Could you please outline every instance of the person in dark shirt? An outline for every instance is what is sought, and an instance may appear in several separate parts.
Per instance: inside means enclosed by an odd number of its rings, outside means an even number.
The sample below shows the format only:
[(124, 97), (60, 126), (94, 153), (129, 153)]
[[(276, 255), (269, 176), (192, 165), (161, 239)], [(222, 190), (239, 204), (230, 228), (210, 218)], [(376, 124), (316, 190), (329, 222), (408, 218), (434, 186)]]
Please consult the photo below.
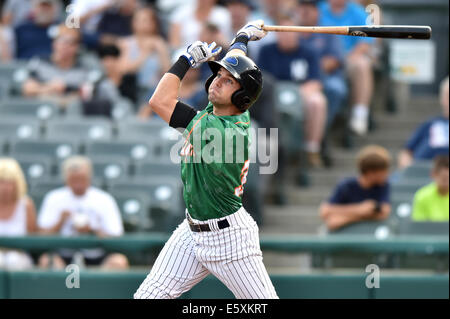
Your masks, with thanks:
[(388, 180), (391, 158), (387, 150), (379, 146), (372, 145), (362, 149), (358, 156), (358, 160), (359, 176), (345, 179), (339, 183), (328, 201), (320, 206), (320, 217), (323, 219), (329, 230), (335, 230), (352, 223), (368, 220), (381, 221), (389, 217), (391, 211), (390, 198), (390, 188)]
[(398, 160), (398, 165), (400, 169), (404, 169), (412, 164), (414, 160), (431, 160), (437, 156), (448, 154), (449, 150), (449, 77), (448, 77), (442, 81), (440, 91), (440, 101), (442, 108), (442, 115), (432, 118), (421, 125), (414, 133), (406, 144), (404, 149), (400, 152)]
[(30, 19), (14, 28), (15, 58), (26, 60), (34, 57), (47, 58), (51, 55), (52, 47), (51, 31), (57, 29), (55, 28), (58, 22), (58, 18), (59, 14), (57, 10), (58, 6), (58, 0), (34, 0), (32, 4), (32, 10)]
[[(314, 167), (322, 166), (320, 154), (320, 150), (326, 122), (327, 112), (327, 102), (322, 90), (322, 85), (320, 81), (320, 63), (317, 54), (308, 47), (302, 44), (298, 33), (288, 32), (279, 32), (277, 35), (277, 42), (263, 46), (259, 53), (258, 64), (262, 70), (272, 74), (277, 80), (286, 81), (291, 81), (299, 84), (300, 93), (305, 112), (305, 125), (306, 147), (310, 164)], [(277, 24), (289, 26), (297, 25), (297, 20), (292, 16), (285, 14), (279, 17)]]
[(134, 12), (138, 9), (138, 4), (136, 0), (128, 0), (123, 2), (117, 7), (111, 8), (103, 14), (96, 31), (100, 34), (100, 41), (102, 45), (110, 44), (114, 44), (119, 37), (132, 36), (132, 20)]

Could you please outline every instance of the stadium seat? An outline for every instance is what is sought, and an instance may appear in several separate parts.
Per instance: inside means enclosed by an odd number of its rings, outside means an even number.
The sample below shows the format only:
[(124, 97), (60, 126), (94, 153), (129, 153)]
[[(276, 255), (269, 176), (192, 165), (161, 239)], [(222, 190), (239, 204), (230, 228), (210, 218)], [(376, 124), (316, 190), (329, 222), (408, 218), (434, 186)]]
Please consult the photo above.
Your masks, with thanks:
[(150, 230), (153, 226), (153, 222), (150, 215), (150, 207), (151, 209), (150, 198), (146, 194), (134, 192), (111, 192), (110, 194), (114, 197), (119, 207), (121, 214), (125, 230), (125, 232), (137, 232)]
[(87, 118), (72, 120), (53, 120), (48, 122), (46, 126), (46, 131), (45, 135), (47, 139), (56, 139), (54, 138), (64, 139), (80, 143), (92, 140), (93, 141), (101, 140), (100, 141), (110, 140), (112, 136), (112, 125), (110, 120), (103, 118), (92, 118)]
[(108, 157), (116, 159), (131, 160), (133, 163), (146, 160), (154, 156), (154, 145), (149, 141), (144, 142), (134, 141), (122, 141), (104, 142), (94, 141), (86, 143), (85, 148), (85, 154), (91, 158), (91, 159)]
[(160, 119), (155, 119), (145, 122), (134, 119), (131, 119), (118, 123), (118, 136), (119, 140), (130, 140), (145, 141), (149, 140), (155, 141), (155, 154), (159, 155), (163, 158), (167, 158), (168, 155), (173, 145), (177, 143), (182, 138), (180, 133), (176, 130), (172, 128), (166, 123)]
[(430, 177), (432, 166), (432, 161), (415, 161), (413, 164), (405, 169), (402, 174), (402, 177), (409, 178), (426, 179), (430, 179)]
[(51, 175), (51, 166), (44, 156), (40, 158), (35, 156), (31, 156), (29, 157), (23, 157), (17, 159), (20, 165), (28, 183), (32, 183), (32, 182)]
[(23, 140), (34, 139), (39, 138), (41, 134), (39, 122), (37, 120), (14, 117), (4, 116), (6, 117), (0, 116), (0, 155), (4, 150), (6, 153), (6, 149), (2, 149), (2, 146), (6, 148), (8, 143), (14, 141), (19, 140)]
[(135, 167), (135, 171), (134, 175), (140, 178), (165, 177), (170, 177), (179, 178), (180, 174), (180, 164), (176, 164), (169, 161), (147, 161), (145, 162), (137, 163)]
[[(94, 178), (99, 181), (102, 188), (108, 184), (113, 181), (123, 180), (127, 178), (129, 174), (129, 160), (119, 158), (101, 157), (96, 157), (92, 159), (93, 171)], [(62, 179), (63, 174), (62, 169), (63, 162), (58, 163), (58, 174)]]
[(281, 135), (283, 145), (289, 150), (295, 152), (301, 150), (303, 137), (302, 126), (303, 114), (301, 98), (298, 85), (292, 82), (282, 81), (277, 82), (275, 89), (275, 98), (277, 110), (280, 114), (280, 122), (284, 124), (279, 128), (283, 131)]
[(449, 236), (449, 222), (415, 222), (410, 220), (400, 224), (400, 227), (398, 229), (398, 234), (401, 235), (440, 235)]
[(161, 231), (171, 231), (174, 226), (181, 221), (184, 215), (184, 204), (182, 207), (182, 190), (181, 183), (178, 179), (168, 178), (156, 178), (154, 179), (145, 179), (114, 183), (108, 187), (108, 190), (113, 193), (122, 192), (127, 192), (144, 194), (150, 198), (151, 204), (151, 215), (155, 224), (153, 229)]
[(10, 148), (10, 156), (16, 158), (20, 158), (24, 157), (27, 158), (36, 156), (40, 158), (45, 157), (51, 165), (56, 165), (59, 161), (63, 161), (70, 156), (78, 153), (78, 145), (74, 143), (66, 141), (55, 141), (29, 140), (23, 141), (16, 141), (11, 143)]
[(0, 102), (0, 116), (16, 116), (25, 117), (36, 118), (43, 121), (46, 121), (55, 116), (59, 112), (55, 104), (49, 101), (43, 101), (36, 99), (13, 98), (15, 99), (8, 99)]
[(391, 184), (391, 194), (392, 198), (413, 198), (415, 193), (422, 187), (427, 185), (430, 181), (429, 180), (415, 179), (403, 179), (399, 181)]
[(392, 231), (391, 230), (391, 226), (386, 222), (370, 221), (365, 222), (360, 222), (354, 223), (334, 231), (330, 231), (328, 235), (366, 235), (373, 236), (377, 239), (383, 239), (391, 235)]

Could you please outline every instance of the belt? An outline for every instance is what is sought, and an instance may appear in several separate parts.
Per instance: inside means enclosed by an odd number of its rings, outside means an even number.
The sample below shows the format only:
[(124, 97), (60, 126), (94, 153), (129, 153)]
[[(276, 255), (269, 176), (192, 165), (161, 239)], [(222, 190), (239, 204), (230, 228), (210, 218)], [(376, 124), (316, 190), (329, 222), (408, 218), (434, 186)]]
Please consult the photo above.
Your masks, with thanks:
[[(194, 232), (207, 232), (212, 231), (209, 225), (209, 224), (194, 224), (190, 218), (188, 218), (188, 222), (191, 230)], [(220, 229), (224, 229), (230, 227), (230, 225), (227, 219), (225, 219), (217, 222), (219, 230)]]

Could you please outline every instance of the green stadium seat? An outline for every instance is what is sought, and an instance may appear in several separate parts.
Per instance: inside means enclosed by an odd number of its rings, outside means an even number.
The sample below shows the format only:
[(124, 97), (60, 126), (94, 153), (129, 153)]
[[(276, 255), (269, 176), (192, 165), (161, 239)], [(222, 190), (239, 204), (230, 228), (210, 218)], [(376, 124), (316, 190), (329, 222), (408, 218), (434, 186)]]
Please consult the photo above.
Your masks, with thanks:
[(415, 193), (422, 187), (428, 184), (430, 182), (427, 180), (408, 179), (404, 179), (392, 184), (391, 185), (391, 194), (392, 198), (405, 198), (410, 197), (411, 199), (413, 198)]
[(302, 149), (303, 134), (302, 129), (303, 116), (302, 101), (299, 90), (299, 85), (292, 82), (282, 81), (276, 83), (275, 92), (276, 107), (280, 115), (280, 123), (284, 124), (279, 128), (282, 130), (281, 135), (281, 141), (288, 151), (297, 152)]
[(5, 116), (0, 116), (0, 135), (2, 139), (6, 142), (8, 140), (20, 140), (35, 139), (40, 137), (40, 125), (37, 120), (29, 119), (25, 119), (14, 116), (15, 117)]
[(108, 190), (113, 193), (122, 192), (127, 192), (144, 194), (150, 199), (151, 205), (151, 215), (155, 225), (155, 230), (166, 231), (172, 231), (174, 226), (184, 218), (184, 206), (182, 202), (182, 186), (180, 180), (166, 177), (164, 178), (160, 178), (135, 180), (114, 183), (108, 187)]
[(360, 222), (354, 223), (334, 231), (330, 231), (328, 235), (368, 235), (373, 236), (378, 239), (382, 239), (386, 238), (391, 235), (392, 232), (391, 227), (388, 222), (368, 221), (366, 222)]
[(135, 232), (146, 231), (151, 230), (154, 224), (150, 214), (151, 204), (149, 196), (143, 193), (133, 192), (132, 193), (127, 191), (128, 192), (112, 192), (110, 193), (115, 199), (119, 207), (124, 225), (125, 232)]
[[(112, 182), (126, 179), (129, 175), (129, 160), (125, 159), (111, 157), (96, 157), (92, 159), (93, 171), (94, 179), (98, 180), (101, 186), (103, 187)], [(64, 162), (60, 162), (57, 169), (58, 175), (61, 179), (63, 175), (62, 167)]]
[(74, 141), (79, 143), (89, 141), (106, 141), (111, 139), (112, 135), (112, 124), (109, 119), (101, 118), (90, 118), (86, 118), (74, 120), (67, 120), (49, 121), (46, 126), (46, 138), (51, 139), (59, 138)]
[(32, 182), (51, 175), (51, 166), (44, 156), (40, 158), (35, 156), (29, 157), (22, 157), (17, 159), (20, 165), (28, 183), (32, 183)]
[(180, 168), (180, 164), (176, 164), (169, 161), (162, 161), (164, 162), (156, 161), (148, 161), (144, 162), (136, 163), (135, 169), (135, 173), (134, 175), (140, 178), (143, 177), (147, 178), (158, 177), (170, 177), (179, 178), (181, 169)]
[(8, 99), (0, 102), (0, 116), (15, 116), (35, 118), (44, 121), (46, 121), (55, 116), (59, 112), (56, 106), (53, 102), (34, 99), (15, 98), (13, 99)]
[(432, 161), (416, 161), (410, 166), (405, 169), (402, 173), (402, 177), (410, 178), (425, 179), (430, 179), (430, 177), (432, 166)]
[(404, 222), (400, 224), (398, 231), (398, 235), (442, 235), (449, 236), (449, 222), (415, 222), (410, 220)]
[(118, 140), (127, 140), (146, 141), (150, 140), (154, 141), (155, 147), (155, 154), (160, 155), (162, 159), (167, 159), (169, 153), (173, 145), (180, 141), (182, 137), (178, 131), (172, 128), (166, 123), (160, 119), (156, 119), (145, 122), (134, 119), (132, 119), (118, 123)]
[(119, 141), (105, 142), (95, 141), (87, 142), (85, 146), (85, 154), (91, 158), (91, 159), (108, 157), (118, 159), (127, 160), (131, 160), (133, 163), (142, 161), (147, 160), (154, 157), (154, 146), (151, 141)]
[(10, 152), (11, 156), (16, 158), (36, 156), (40, 158), (44, 157), (48, 159), (49, 163), (56, 165), (59, 161), (63, 161), (70, 156), (78, 153), (78, 145), (74, 143), (67, 141), (60, 140), (60, 141), (55, 140), (51, 141), (35, 140), (27, 140), (25, 141), (16, 141), (11, 143), (10, 148)]

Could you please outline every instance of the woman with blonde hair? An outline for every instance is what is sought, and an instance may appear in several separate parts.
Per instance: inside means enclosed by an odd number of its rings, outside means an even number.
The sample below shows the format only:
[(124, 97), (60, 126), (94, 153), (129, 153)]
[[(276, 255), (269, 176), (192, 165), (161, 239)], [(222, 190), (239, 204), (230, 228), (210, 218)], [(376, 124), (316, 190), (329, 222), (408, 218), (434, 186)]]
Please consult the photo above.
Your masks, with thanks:
[[(0, 158), (0, 237), (15, 236), (24, 236), (37, 230), (36, 217), (36, 213), (33, 201), (27, 195), (27, 187), (23, 172), (16, 160), (9, 158)], [(0, 269), (2, 268), (18, 270), (31, 268), (33, 263), (31, 257), (22, 251), (0, 248)]]

